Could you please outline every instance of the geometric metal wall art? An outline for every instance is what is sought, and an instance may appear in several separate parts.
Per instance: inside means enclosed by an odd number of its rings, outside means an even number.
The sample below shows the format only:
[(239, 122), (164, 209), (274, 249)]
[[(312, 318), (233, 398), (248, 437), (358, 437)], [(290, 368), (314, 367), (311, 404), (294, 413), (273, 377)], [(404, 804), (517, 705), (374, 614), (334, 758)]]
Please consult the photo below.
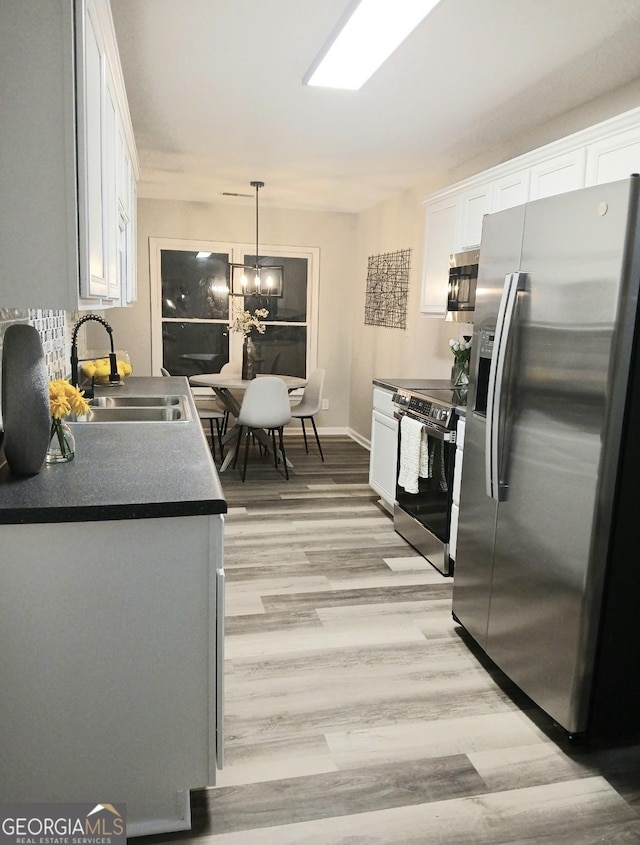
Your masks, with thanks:
[(406, 324), (411, 248), (394, 252), (370, 256), (368, 261), (365, 308), (365, 325), (372, 325), (405, 329)]

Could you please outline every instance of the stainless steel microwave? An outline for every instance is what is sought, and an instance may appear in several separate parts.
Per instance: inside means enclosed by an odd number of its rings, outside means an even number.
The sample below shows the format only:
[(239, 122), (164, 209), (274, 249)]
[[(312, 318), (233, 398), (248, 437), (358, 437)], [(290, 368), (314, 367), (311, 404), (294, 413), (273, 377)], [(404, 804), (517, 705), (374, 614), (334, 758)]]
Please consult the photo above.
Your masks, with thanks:
[(479, 249), (449, 255), (450, 261), (446, 320), (460, 322), (473, 322), (473, 313), (475, 309), (475, 300), (479, 258)]

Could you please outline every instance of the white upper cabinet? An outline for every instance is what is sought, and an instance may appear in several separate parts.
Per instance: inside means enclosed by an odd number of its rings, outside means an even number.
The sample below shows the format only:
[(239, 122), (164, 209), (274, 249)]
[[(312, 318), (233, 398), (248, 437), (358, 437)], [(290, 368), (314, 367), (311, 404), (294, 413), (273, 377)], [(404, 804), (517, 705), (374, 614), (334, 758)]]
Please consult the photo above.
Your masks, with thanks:
[(482, 225), (485, 214), (498, 212), (530, 201), (579, 189), (586, 186), (620, 180), (640, 171), (640, 108), (628, 112), (579, 132), (476, 175), (425, 198), (425, 237), (421, 308), (422, 314), (441, 318), (446, 311), (449, 254), (481, 246)]
[(586, 183), (590, 185), (601, 184), (626, 178), (633, 173), (640, 173), (640, 125), (597, 142), (589, 146), (587, 150), (586, 173)]
[(35, 14), (31, 3), (0, 2), (0, 76), (5, 94), (2, 107), (3, 141), (0, 147), (0, 256), (0, 288), (3, 306), (17, 308), (94, 309), (127, 303), (122, 290), (135, 290), (135, 265), (130, 254), (120, 261), (119, 172), (121, 158), (128, 159), (128, 243), (135, 244), (135, 211), (131, 207), (138, 171), (137, 158), (108, 0), (39, 0)]
[(492, 212), (504, 210), (520, 205), (526, 202), (529, 198), (530, 178), (530, 171), (527, 169), (518, 171), (506, 175), (495, 180), (493, 188)]
[(533, 200), (556, 195), (584, 187), (585, 171), (585, 149), (578, 149), (565, 154), (553, 157), (534, 165), (531, 169), (529, 199)]
[(464, 251), (478, 246), (481, 240), (483, 216), (492, 211), (492, 182), (487, 182), (464, 192), (460, 198), (460, 205), (458, 214), (459, 222), (459, 227), (457, 239), (457, 251)]
[[(82, 296), (108, 297), (108, 261), (105, 184), (103, 178), (103, 128), (105, 121), (105, 104), (104, 99), (106, 66), (104, 60), (104, 50), (100, 33), (93, 15), (87, 13), (84, 31), (85, 59), (84, 88), (79, 94), (80, 106), (78, 137), (78, 153), (85, 164), (84, 175), (80, 169), (79, 207), (82, 213), (80, 220), (80, 253), (82, 262), (89, 271), (80, 277)], [(87, 256), (83, 255), (86, 243)]]
[(441, 201), (428, 204), (425, 209), (426, 221), (426, 246), (424, 260), (421, 312), (433, 316), (444, 317), (446, 310), (449, 265), (449, 254), (455, 251), (458, 208), (457, 198), (455, 196)]
[(105, 89), (104, 134), (103, 157), (103, 182), (105, 189), (105, 210), (107, 263), (107, 298), (116, 301), (120, 300), (121, 286), (121, 276), (118, 263), (119, 215), (117, 192), (117, 147), (120, 123), (114, 84), (110, 74), (107, 74)]

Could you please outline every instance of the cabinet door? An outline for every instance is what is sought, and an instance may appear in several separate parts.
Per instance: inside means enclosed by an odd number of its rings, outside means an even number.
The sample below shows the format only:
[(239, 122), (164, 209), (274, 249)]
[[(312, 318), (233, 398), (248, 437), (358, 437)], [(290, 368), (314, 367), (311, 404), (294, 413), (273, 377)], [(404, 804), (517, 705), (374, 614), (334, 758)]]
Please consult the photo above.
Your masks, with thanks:
[(120, 239), (118, 209), (118, 191), (122, 181), (118, 174), (119, 163), (118, 146), (121, 120), (117, 87), (106, 49), (99, 2), (87, 0), (84, 16), (84, 41), (78, 45), (79, 55), (85, 54), (84, 74), (78, 64), (78, 160), (80, 211), (81, 295), (89, 300), (98, 298), (111, 305), (120, 298), (121, 272), (119, 262)]
[(136, 181), (133, 169), (130, 162), (130, 211), (126, 284), (125, 288), (126, 294), (126, 304), (134, 303), (137, 299), (137, 194)]
[(490, 182), (465, 192), (459, 200), (459, 225), (457, 241), (457, 251), (462, 251), (480, 246), (481, 240), (483, 217), (491, 211), (491, 205), (492, 187)]
[(395, 501), (397, 457), (398, 422), (393, 418), (374, 410), (372, 414), (372, 425), (369, 482), (372, 487), (390, 507)]
[(586, 185), (592, 185), (625, 179), (633, 173), (640, 173), (640, 126), (590, 145), (587, 149), (586, 178)]
[(134, 172), (122, 120), (119, 119), (116, 134), (116, 166), (117, 174), (116, 183), (118, 230), (118, 264), (120, 299), (119, 304), (125, 306), (133, 303), (136, 299), (137, 291), (135, 271), (135, 206), (136, 196)]
[(446, 310), (449, 270), (449, 255), (455, 251), (457, 210), (457, 196), (427, 205), (425, 211), (425, 246), (421, 308), (421, 312), (430, 316), (445, 317)]
[(554, 157), (531, 167), (531, 177), (530, 200), (556, 195), (584, 187), (585, 181), (585, 163), (586, 156), (584, 148)]
[(105, 241), (106, 245), (107, 297), (111, 299), (118, 299), (120, 295), (119, 229), (119, 217), (117, 193), (117, 164), (118, 114), (117, 101), (111, 76), (107, 74), (105, 82), (103, 147), (103, 162), (104, 204), (106, 236)]
[(117, 178), (116, 184), (117, 192), (118, 207), (128, 215), (131, 201), (130, 195), (131, 169), (131, 163), (126, 141), (124, 130), (121, 118), (118, 122), (116, 136), (116, 156)]
[(523, 204), (528, 201), (530, 190), (530, 170), (522, 170), (511, 174), (507, 175), (495, 181), (493, 186), (492, 207), (492, 211), (496, 212), (508, 209)]
[[(93, 10), (89, 5), (85, 15), (85, 88), (79, 95), (81, 99), (80, 108), (84, 113), (85, 130), (79, 141), (79, 154), (86, 164), (84, 191), (81, 190), (81, 199), (86, 196), (86, 207), (80, 209), (80, 239), (81, 255), (86, 250), (85, 272), (81, 272), (81, 292), (84, 297), (108, 297), (107, 239), (103, 168), (104, 121), (106, 60)], [(82, 181), (83, 168), (80, 164), (79, 173)], [(82, 121), (79, 120), (79, 133), (82, 129)]]

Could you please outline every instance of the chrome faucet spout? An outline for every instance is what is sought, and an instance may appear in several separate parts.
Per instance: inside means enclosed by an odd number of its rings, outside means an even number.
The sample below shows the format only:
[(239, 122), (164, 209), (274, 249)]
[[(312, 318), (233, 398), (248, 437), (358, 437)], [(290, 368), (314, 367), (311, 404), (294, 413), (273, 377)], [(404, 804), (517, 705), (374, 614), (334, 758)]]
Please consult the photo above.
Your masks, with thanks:
[(94, 321), (104, 326), (109, 335), (110, 343), (110, 351), (109, 355), (110, 365), (110, 370), (109, 379), (112, 383), (120, 381), (120, 377), (117, 367), (117, 361), (114, 346), (113, 333), (113, 329), (103, 317), (93, 314), (88, 314), (79, 319), (74, 326), (72, 334), (71, 353), (71, 383), (75, 386), (79, 386), (77, 339), (78, 331), (83, 324), (89, 321)]

